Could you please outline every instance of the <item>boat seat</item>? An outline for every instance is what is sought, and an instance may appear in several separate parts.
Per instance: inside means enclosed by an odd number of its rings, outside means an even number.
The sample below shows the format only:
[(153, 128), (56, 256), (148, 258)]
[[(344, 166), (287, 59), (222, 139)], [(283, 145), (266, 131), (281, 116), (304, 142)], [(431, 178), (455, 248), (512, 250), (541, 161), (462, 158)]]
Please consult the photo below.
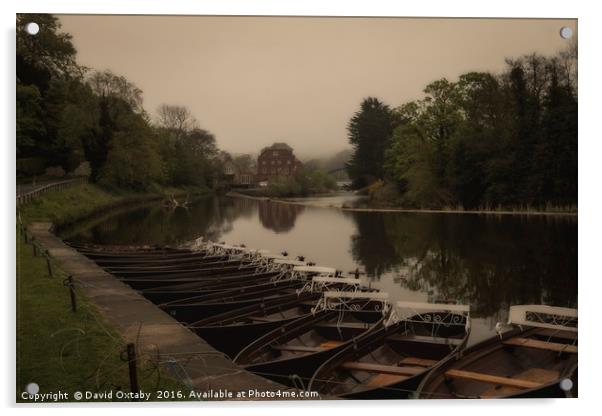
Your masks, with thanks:
[(276, 319), (264, 317), (251, 317), (251, 320), (255, 322), (267, 323), (268, 322), (275, 322), (279, 320), (280, 319)]
[(406, 376), (410, 376), (418, 374), (424, 371), (425, 369), (421, 367), (401, 367), (393, 365), (383, 365), (364, 362), (358, 362), (351, 361), (342, 363), (342, 368), (349, 370), (363, 371), (365, 372), (387, 374), (391, 375)]
[(453, 338), (435, 337), (415, 335), (392, 335), (386, 338), (387, 341), (403, 342), (416, 343), (427, 343), (447, 345), (458, 345), (462, 343), (462, 339)]
[(535, 381), (508, 377), (498, 376), (475, 372), (453, 369), (444, 372), (447, 379), (460, 379), (485, 383), (504, 386), (512, 387), (520, 389), (529, 389), (537, 387), (544, 383)]
[(504, 345), (519, 346), (539, 349), (553, 351), (558, 352), (577, 353), (578, 349), (576, 345), (556, 343), (543, 341), (527, 338), (514, 337), (504, 341), (503, 342)]
[(570, 340), (571, 341), (576, 341), (578, 338), (578, 333), (574, 332), (544, 328), (538, 330), (535, 334), (536, 336), (550, 337)]
[[(515, 378), (537, 382), (545, 384), (558, 380), (559, 376), (559, 371), (549, 370), (539, 368), (532, 368), (514, 376)], [(511, 394), (522, 389), (514, 387), (498, 385), (480, 394), (480, 397), (487, 398), (497, 397)]]
[(379, 387), (388, 385), (396, 383), (404, 380), (408, 378), (407, 376), (401, 376), (397, 375), (385, 374), (381, 373), (376, 375), (368, 381), (367, 386), (370, 387)]
[(331, 340), (329, 341), (327, 341), (320, 344), (320, 348), (321, 347), (325, 349), (329, 349), (337, 347), (343, 344), (343, 342)]
[(429, 367), (437, 363), (437, 361), (433, 360), (414, 357), (406, 357), (399, 362), (398, 365), (420, 366), (425, 367)]
[(318, 352), (323, 350), (323, 348), (319, 347), (315, 347), (296, 345), (275, 345), (270, 347), (272, 347), (272, 348), (280, 351), (299, 352), (307, 352), (309, 353), (314, 352)]
[(370, 325), (366, 323), (360, 322), (344, 322), (339, 324), (335, 323), (321, 323), (316, 325), (316, 327), (327, 328), (335, 328), (339, 327), (344, 328), (351, 328), (366, 329), (370, 327)]

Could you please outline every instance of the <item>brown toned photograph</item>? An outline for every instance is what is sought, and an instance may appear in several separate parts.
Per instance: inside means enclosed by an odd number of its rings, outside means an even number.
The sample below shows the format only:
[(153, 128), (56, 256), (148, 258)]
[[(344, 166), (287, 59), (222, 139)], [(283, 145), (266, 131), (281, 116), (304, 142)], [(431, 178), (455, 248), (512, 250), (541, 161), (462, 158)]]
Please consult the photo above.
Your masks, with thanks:
[(54, 14), (16, 14), (16, 403), (379, 400), (578, 398), (578, 64), (578, 19)]

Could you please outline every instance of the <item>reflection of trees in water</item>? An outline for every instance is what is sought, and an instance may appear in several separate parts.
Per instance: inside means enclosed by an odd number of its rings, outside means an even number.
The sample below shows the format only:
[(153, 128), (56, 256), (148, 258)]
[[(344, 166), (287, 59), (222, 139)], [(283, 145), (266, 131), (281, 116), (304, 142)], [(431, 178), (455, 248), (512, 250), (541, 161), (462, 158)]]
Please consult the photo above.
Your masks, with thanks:
[(278, 233), (285, 233), (289, 231), (294, 227), (297, 216), (304, 210), (304, 206), (292, 204), (280, 203), (275, 203), (268, 201), (259, 201), (258, 205), (259, 213), (259, 218), (262, 224), (265, 228), (270, 229)]
[(352, 240), (352, 250), (355, 260), (363, 264), (368, 273), (376, 276), (398, 268), (397, 272), (403, 275), (400, 280), (406, 288), (428, 292), (434, 298), (442, 298), (472, 303), (475, 315), (488, 316), (512, 304), (527, 303), (542, 303), (563, 306), (575, 306), (577, 298), (577, 233), (576, 220), (557, 217), (507, 217), (460, 215), (396, 214), (372, 214), (369, 219), (359, 214), (355, 216), (359, 232)]
[(99, 243), (114, 244), (171, 244), (187, 241), (203, 236), (208, 239), (219, 240), (222, 234), (230, 229), (233, 221), (240, 216), (252, 216), (254, 207), (249, 201), (237, 200), (229, 198), (224, 199), (212, 198), (202, 198), (191, 203), (188, 209), (179, 208), (174, 210), (165, 209), (162, 205), (157, 203), (121, 213), (108, 218), (104, 218), (100, 221), (92, 221), (81, 225), (78, 230), (68, 238)]
[(398, 256), (393, 245), (387, 240), (385, 226), (382, 215), (374, 213), (360, 212), (354, 212), (353, 217), (356, 223), (357, 229), (357, 233), (351, 237), (351, 248), (352, 254), (355, 260), (362, 264), (367, 274), (380, 280), (381, 275), (390, 271), (397, 266), (403, 264), (403, 259)]

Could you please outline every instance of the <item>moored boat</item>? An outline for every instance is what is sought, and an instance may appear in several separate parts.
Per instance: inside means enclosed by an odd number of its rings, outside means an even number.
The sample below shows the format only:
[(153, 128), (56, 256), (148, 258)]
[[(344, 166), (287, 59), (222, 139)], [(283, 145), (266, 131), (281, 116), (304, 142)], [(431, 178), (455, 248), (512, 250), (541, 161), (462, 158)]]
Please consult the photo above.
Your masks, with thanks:
[(463, 305), (408, 302), (398, 302), (387, 320), (376, 330), (366, 334), (322, 364), (312, 376), (308, 384), (308, 390), (348, 399), (398, 399), (407, 398), (418, 386), (421, 380), (436, 366), (448, 360), (453, 360), (465, 345), (470, 333), (470, 319), (468, 306)]
[[(283, 302), (276, 300), (268, 304), (256, 304), (195, 322), (188, 327), (216, 348), (233, 358), (244, 348), (252, 342), (271, 331), (281, 327), (286, 324), (309, 314), (312, 307), (316, 306), (315, 302), (321, 295), (323, 291), (328, 289), (349, 290), (360, 288), (360, 281), (355, 279), (321, 276), (316, 276), (299, 291), (297, 297)], [(356, 318), (373, 322), (379, 317), (368, 311), (356, 311)]]
[[(576, 390), (570, 388), (572, 383), (576, 387), (577, 353), (577, 310), (543, 305), (518, 305), (510, 308), (508, 325), (498, 326), (501, 334), (481, 342), (465, 350), (459, 360), (449, 362), (435, 369), (420, 385), (417, 392), (417, 398), (542, 398), (565, 397), (572, 391), (576, 394)], [(513, 328), (508, 331), (501, 333), (503, 327)]]
[[(389, 306), (387, 300), (388, 294), (384, 292), (340, 291), (325, 291), (310, 314), (283, 325), (259, 338), (244, 349), (234, 358), (234, 362), (242, 366), (247, 370), (280, 383), (297, 387), (303, 387), (303, 380), (307, 380), (322, 363), (339, 351), (354, 343), (357, 338), (379, 327), (385, 319)], [(372, 323), (356, 318), (357, 313), (369, 313), (373, 315)]]

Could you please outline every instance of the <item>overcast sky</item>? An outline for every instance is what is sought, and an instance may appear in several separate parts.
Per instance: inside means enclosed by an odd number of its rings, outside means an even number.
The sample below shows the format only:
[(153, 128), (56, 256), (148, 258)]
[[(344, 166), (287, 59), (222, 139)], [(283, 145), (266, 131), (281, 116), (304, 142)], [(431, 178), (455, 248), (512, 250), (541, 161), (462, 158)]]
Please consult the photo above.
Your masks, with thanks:
[(504, 58), (533, 52), (552, 54), (566, 46), (567, 42), (559, 36), (560, 27), (570, 26), (576, 34), (576, 20), (356, 18), (137, 16), (59, 15), (64, 31), (71, 33), (78, 52), (78, 62), (93, 69), (109, 69), (127, 78), (144, 91), (144, 107), (153, 117), (161, 103), (187, 106), (203, 127), (215, 134), (219, 148), (235, 153), (256, 153), (264, 146), (280, 140), (289, 143), (302, 158), (331, 154), (347, 147), (346, 125), (364, 97), (375, 96), (393, 107), (422, 96), (422, 90), (431, 81), (444, 77), (454, 80), (462, 73), (473, 70), (499, 72), (504, 68)]

